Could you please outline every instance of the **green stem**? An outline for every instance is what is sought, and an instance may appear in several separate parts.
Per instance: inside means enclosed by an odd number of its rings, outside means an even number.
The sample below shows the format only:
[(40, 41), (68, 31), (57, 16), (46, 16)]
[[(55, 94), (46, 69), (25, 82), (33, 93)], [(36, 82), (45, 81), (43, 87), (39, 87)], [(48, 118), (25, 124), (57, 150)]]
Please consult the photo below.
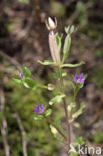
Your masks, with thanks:
[[(74, 91), (73, 101), (73, 105), (77, 104), (76, 103), (76, 98), (78, 91), (78, 87), (77, 85)], [(72, 119), (72, 115), (74, 110), (74, 107), (72, 107), (70, 113), (70, 119)]]
[[(63, 102), (64, 108), (66, 119), (67, 125), (68, 137), (67, 142), (68, 140), (68, 153), (70, 149), (71, 139), (71, 132), (70, 128), (69, 117), (67, 107), (66, 99), (64, 98), (63, 97)], [(65, 94), (64, 85), (62, 74), (62, 70), (63, 69), (59, 68), (60, 76), (60, 82), (61, 88), (60, 88), (63, 94)]]

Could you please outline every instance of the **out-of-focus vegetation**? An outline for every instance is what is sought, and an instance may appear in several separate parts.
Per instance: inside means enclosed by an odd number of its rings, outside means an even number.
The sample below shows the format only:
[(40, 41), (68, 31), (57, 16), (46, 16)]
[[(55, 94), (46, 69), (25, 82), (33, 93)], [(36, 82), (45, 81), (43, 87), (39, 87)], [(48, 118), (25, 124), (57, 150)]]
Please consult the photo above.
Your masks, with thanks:
[[(0, 17), (0, 101), (2, 101), (2, 96), (1, 92), (3, 92), (5, 106), (4, 113), (7, 123), (7, 133), (8, 143), (10, 151), (10, 156), (23, 156), (22, 138), (22, 134), (16, 118), (14, 114), (18, 113), (26, 134), (28, 156), (57, 156), (55, 155), (63, 156), (65, 155), (64, 148), (63, 144), (59, 144), (59, 137), (55, 138), (51, 131), (49, 124), (44, 120), (39, 122), (34, 120), (34, 116), (33, 109), (37, 103), (39, 103), (47, 105), (50, 98), (47, 91), (45, 91), (38, 89), (33, 92), (18, 85), (14, 83), (13, 77), (18, 74), (17, 70), (17, 66), (21, 66), (24, 64), (31, 70), (34, 75), (34, 79), (39, 82), (50, 83), (55, 83), (54, 80), (51, 80), (51, 74), (48, 69), (54, 70), (50, 67), (46, 67), (45, 69), (38, 64), (36, 60), (41, 60), (50, 58), (48, 47), (47, 32), (45, 28), (45, 18), (48, 16), (55, 16), (58, 18), (60, 25), (58, 25), (58, 29), (64, 30), (63, 25), (74, 24), (77, 28), (77, 32), (71, 37), (73, 38), (71, 52), (72, 50), (71, 56), (69, 61), (72, 63), (77, 63), (75, 62), (83, 60), (87, 63), (80, 69), (83, 72), (89, 74), (85, 84), (85, 88), (81, 90), (79, 95), (78, 104), (82, 101), (86, 106), (84, 114), (80, 116), (77, 120), (76, 128), (74, 130), (77, 136), (84, 136), (83, 139), (88, 143), (95, 146), (102, 146), (103, 142), (103, 95), (103, 44), (102, 46), (103, 38), (103, 4), (102, 0), (81, 0), (83, 1), (77, 0), (60, 0), (62, 1), (52, 0), (43, 2), (43, 0), (38, 1), (36, 0), (31, 1), (27, 0), (1, 0), (0, 5), (1, 12)], [(61, 123), (65, 130), (65, 122), (63, 110), (62, 105), (60, 107), (57, 103), (55, 111), (51, 117), (53, 120), (57, 121), (62, 117)], [(3, 135), (0, 134), (0, 156), (5, 156), (4, 141)], [(67, 85), (67, 93), (69, 88), (70, 90), (68, 100), (69, 102), (72, 98), (71, 95), (72, 89), (70, 84), (65, 81), (65, 85)], [(0, 129), (2, 125), (2, 112), (0, 112)], [(69, 79), (69, 74), (72, 70), (66, 70)], [(38, 5), (39, 5), (40, 10), (37, 9)], [(79, 125), (82, 127), (79, 130)]]

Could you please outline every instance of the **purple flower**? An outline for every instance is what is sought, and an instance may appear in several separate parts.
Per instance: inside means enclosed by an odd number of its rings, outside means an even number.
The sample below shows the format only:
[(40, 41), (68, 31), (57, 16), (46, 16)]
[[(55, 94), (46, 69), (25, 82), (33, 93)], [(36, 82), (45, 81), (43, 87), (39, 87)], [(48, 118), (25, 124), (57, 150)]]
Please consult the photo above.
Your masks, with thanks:
[(44, 105), (42, 104), (43, 105), (37, 104), (36, 109), (35, 107), (33, 111), (37, 113), (38, 114), (40, 114), (44, 112)]
[(83, 83), (85, 81), (84, 74), (82, 72), (79, 76), (76, 72), (74, 79), (73, 79), (75, 83), (79, 84), (77, 83)]
[(20, 78), (23, 79), (23, 73), (24, 72), (20, 71)]

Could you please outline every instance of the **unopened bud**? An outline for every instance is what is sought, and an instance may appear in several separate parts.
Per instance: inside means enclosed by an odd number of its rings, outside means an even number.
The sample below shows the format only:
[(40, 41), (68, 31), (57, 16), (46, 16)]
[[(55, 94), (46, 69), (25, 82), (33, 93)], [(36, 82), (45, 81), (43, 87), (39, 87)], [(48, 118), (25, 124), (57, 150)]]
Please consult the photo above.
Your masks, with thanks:
[(50, 31), (56, 29), (57, 25), (57, 19), (55, 17), (54, 20), (50, 17), (49, 16), (47, 21), (46, 19), (46, 23), (45, 21), (47, 29)]

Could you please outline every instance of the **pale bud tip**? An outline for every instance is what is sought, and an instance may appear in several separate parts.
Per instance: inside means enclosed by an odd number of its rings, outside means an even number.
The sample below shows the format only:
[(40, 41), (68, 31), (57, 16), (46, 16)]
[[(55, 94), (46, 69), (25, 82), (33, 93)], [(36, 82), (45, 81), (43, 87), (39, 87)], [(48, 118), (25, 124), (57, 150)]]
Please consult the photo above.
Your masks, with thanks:
[(49, 17), (48, 20), (49, 26), (52, 28), (56, 27), (55, 26), (55, 24), (53, 20), (51, 20), (53, 19)]
[(48, 17), (48, 18), (45, 23), (46, 23), (46, 25), (47, 29), (51, 31), (52, 30), (56, 29), (57, 25), (57, 21), (55, 17), (54, 20), (50, 17)]

